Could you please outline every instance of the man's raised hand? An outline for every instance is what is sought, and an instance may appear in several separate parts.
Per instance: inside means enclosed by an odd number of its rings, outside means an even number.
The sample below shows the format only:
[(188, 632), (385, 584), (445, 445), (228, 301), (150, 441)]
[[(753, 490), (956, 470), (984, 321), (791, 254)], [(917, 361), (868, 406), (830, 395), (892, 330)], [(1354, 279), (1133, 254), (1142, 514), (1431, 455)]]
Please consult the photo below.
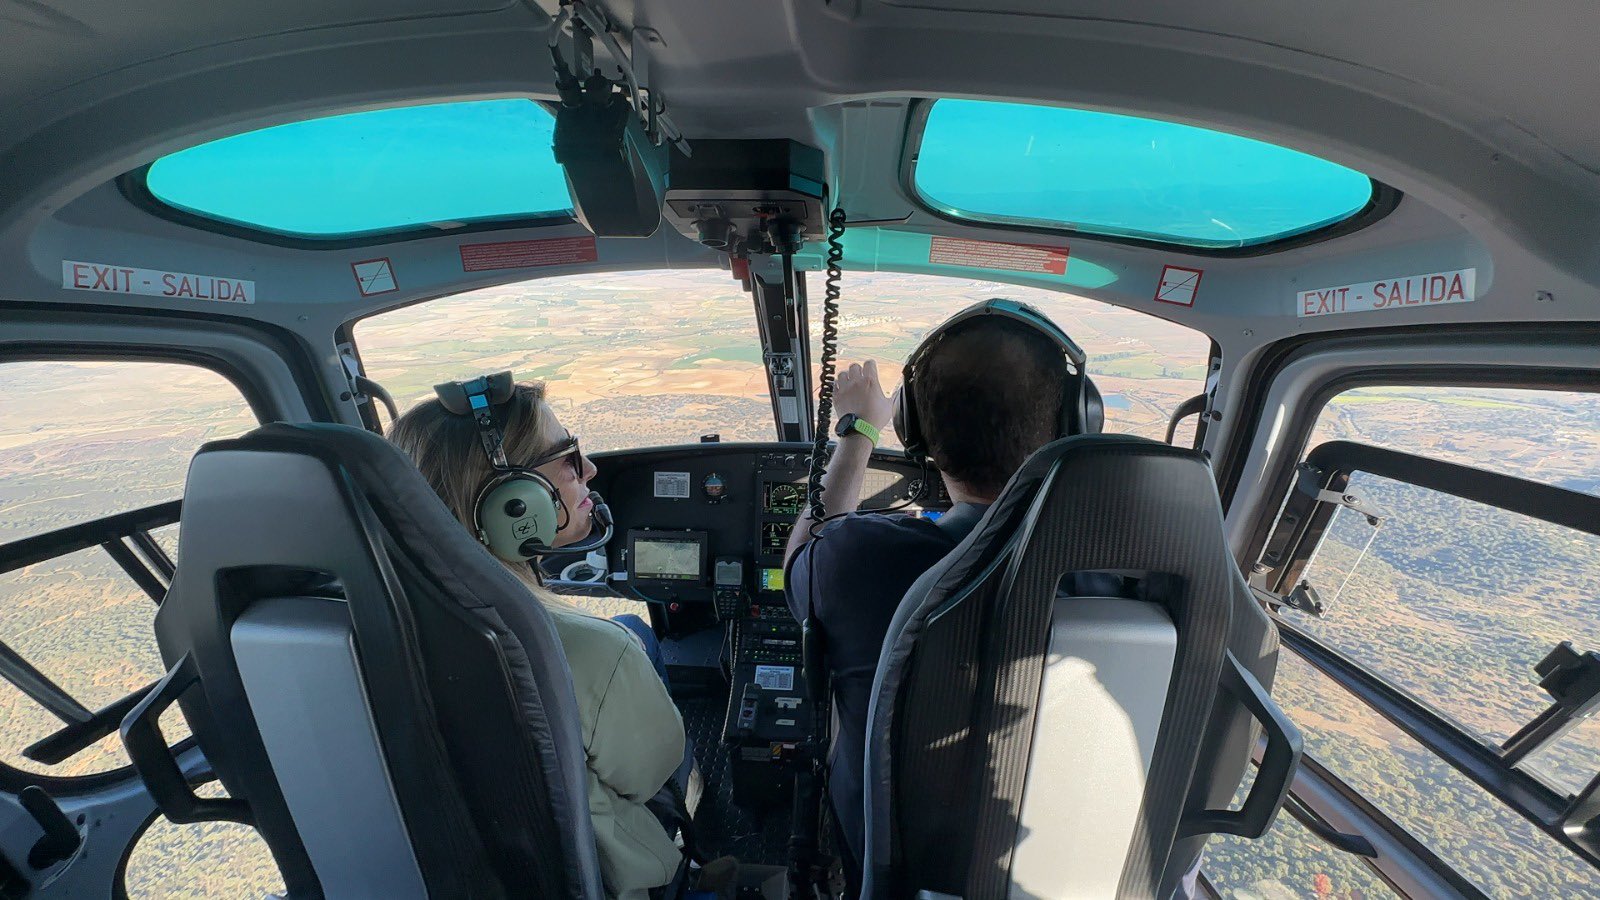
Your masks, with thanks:
[(875, 360), (868, 359), (863, 363), (852, 364), (836, 375), (833, 403), (835, 420), (852, 413), (881, 430), (887, 427), (892, 419), (894, 406), (890, 397), (885, 394), (881, 385)]

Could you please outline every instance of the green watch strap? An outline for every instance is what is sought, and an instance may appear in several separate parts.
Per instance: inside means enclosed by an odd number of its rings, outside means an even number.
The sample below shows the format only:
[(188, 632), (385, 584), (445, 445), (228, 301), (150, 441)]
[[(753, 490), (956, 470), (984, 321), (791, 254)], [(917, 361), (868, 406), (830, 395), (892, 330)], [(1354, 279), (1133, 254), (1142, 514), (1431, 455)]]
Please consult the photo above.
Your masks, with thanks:
[(851, 422), (851, 429), (869, 438), (874, 446), (878, 445), (881, 435), (880, 429), (858, 416)]

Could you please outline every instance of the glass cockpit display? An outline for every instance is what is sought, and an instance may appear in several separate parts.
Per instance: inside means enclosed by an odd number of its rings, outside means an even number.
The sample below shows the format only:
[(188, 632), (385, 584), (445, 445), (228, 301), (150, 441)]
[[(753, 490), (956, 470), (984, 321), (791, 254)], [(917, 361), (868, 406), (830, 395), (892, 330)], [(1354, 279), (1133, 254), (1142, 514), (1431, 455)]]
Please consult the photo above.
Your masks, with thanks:
[(771, 515), (797, 516), (801, 511), (805, 497), (804, 485), (780, 482), (771, 482), (764, 485), (762, 493), (762, 508), (764, 513)]
[(764, 522), (761, 526), (761, 553), (765, 555), (783, 557), (789, 538), (794, 526), (792, 522)]
[(759, 589), (764, 592), (782, 592), (785, 587), (785, 574), (783, 569), (778, 567), (763, 567), (759, 572)]
[(702, 577), (705, 540), (697, 538), (653, 538), (635, 538), (632, 544), (632, 575), (635, 580), (697, 581)]

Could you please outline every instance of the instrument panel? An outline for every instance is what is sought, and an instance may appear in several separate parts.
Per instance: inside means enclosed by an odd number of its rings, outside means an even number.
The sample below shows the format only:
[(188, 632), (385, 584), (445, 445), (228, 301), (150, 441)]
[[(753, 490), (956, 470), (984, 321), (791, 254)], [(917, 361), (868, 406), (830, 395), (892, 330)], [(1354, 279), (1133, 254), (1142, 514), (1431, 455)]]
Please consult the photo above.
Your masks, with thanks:
[[(721, 740), (729, 747), (729, 770), (736, 804), (771, 809), (789, 798), (793, 749), (808, 736), (814, 697), (803, 677), (804, 638), (785, 601), (783, 558), (796, 518), (807, 505), (808, 443), (707, 444), (594, 454), (597, 474), (589, 486), (605, 496), (615, 528), (607, 549), (608, 588), (652, 602), (651, 621), (664, 636), (685, 636), (711, 629), (722, 629), (730, 689)], [(894, 452), (875, 452), (863, 477), (862, 510), (904, 507), (905, 512), (935, 515), (951, 505), (942, 483)]]
[[(709, 444), (598, 453), (592, 457), (598, 471), (590, 485), (605, 497), (614, 518), (616, 535), (607, 550), (614, 582), (625, 576), (627, 587), (642, 598), (661, 603), (672, 630), (699, 628), (717, 619), (743, 615), (748, 605), (782, 604), (783, 556), (796, 517), (806, 505), (808, 444), (774, 443)], [(951, 505), (940, 480), (891, 451), (874, 452), (863, 483), (863, 511), (905, 505), (905, 513), (939, 512)], [(927, 495), (913, 502), (928, 477)]]

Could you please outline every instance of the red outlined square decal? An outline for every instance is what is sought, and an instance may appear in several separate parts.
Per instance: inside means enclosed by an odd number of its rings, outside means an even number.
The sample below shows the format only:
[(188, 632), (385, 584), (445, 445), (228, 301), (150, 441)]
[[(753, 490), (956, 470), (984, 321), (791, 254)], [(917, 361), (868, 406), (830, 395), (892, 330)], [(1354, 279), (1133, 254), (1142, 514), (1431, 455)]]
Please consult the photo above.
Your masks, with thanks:
[(392, 292), (398, 289), (391, 262), (387, 257), (352, 263), (352, 270), (362, 296), (370, 296)]
[(1157, 301), (1190, 307), (1194, 304), (1203, 270), (1167, 265), (1163, 270), (1154, 298)]

